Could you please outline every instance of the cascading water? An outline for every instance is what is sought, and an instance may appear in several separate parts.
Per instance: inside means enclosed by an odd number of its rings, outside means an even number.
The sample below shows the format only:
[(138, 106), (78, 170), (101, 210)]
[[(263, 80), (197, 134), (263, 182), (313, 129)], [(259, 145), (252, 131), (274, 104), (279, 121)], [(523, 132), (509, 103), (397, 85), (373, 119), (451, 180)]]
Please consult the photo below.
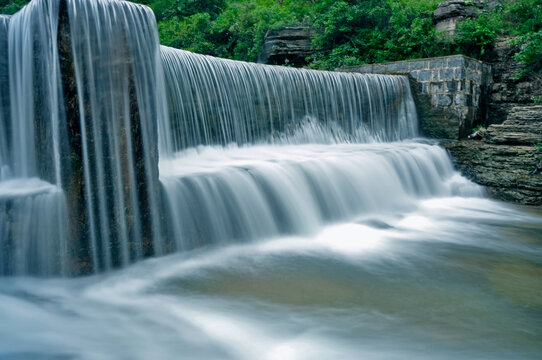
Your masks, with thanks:
[[(3, 273), (48, 275), (99, 272), (126, 265), (147, 256), (209, 244), (260, 239), (285, 234), (314, 232), (326, 223), (349, 219), (360, 214), (403, 206), (419, 197), (456, 194), (443, 190), (455, 175), (443, 150), (427, 144), (374, 148), (357, 148), (354, 144), (403, 140), (417, 135), (417, 116), (406, 77), (336, 73), (275, 67), (213, 58), (159, 46), (154, 18), (148, 8), (130, 3), (104, 0), (84, 1), (36, 0), (11, 18), (3, 18), (2, 27), (9, 60), (9, 99), (4, 99), (3, 109), (10, 108), (10, 122), (2, 121), (6, 130), (1, 141), (4, 234), (0, 240), (6, 250)], [(202, 172), (189, 166), (192, 157), (176, 152), (199, 146), (234, 144), (240, 146), (275, 144), (261, 151), (263, 158), (239, 162), (255, 149), (226, 151), (218, 156), (232, 156), (232, 165)], [(39, 224), (45, 220), (48, 226), (37, 233), (25, 224)], [(27, 191), (13, 191), (12, 181), (18, 182)], [(314, 148), (308, 144), (334, 144), (333, 148)], [(204, 155), (197, 160), (204, 166), (214, 166), (214, 160), (204, 163)], [(273, 156), (289, 148), (292, 156)], [(52, 251), (35, 251), (37, 243)], [(161, 154), (159, 186), (158, 171), (158, 148)], [(397, 194), (384, 201), (385, 192)], [(383, 191), (384, 182), (391, 188)]]
[[(12, 17), (0, 16), (0, 276), (0, 355), (1, 359), (220, 359), (459, 359), (539, 359), (542, 352), (542, 282), (542, 214), (484, 199), (482, 189), (456, 173), (447, 153), (431, 141), (417, 138), (417, 117), (406, 77), (333, 73), (266, 66), (213, 58), (159, 46), (154, 15), (144, 6), (110, 0), (36, 0)], [(9, 275), (74, 275), (103, 272), (89, 277), (39, 279)], [(179, 254), (139, 262), (119, 271), (106, 271), (147, 257), (175, 251)]]
[[(2, 210), (0, 228), (6, 229), (0, 238), (7, 259), (24, 259), (28, 266), (2, 264), (3, 273), (52, 275), (60, 273), (71, 274), (105, 271), (115, 266), (123, 266), (149, 255), (163, 253), (159, 213), (159, 200), (157, 131), (156, 120), (164, 117), (163, 96), (157, 83), (161, 70), (155, 18), (149, 8), (127, 2), (64, 0), (35, 0), (8, 20), (1, 18), (2, 37), (8, 29), (6, 52), (9, 58), (9, 70), (1, 75), (9, 74), (9, 95), (10, 121), (2, 120), (3, 131), (0, 144), (2, 173), (0, 187)], [(13, 182), (27, 188), (28, 192), (12, 191)], [(37, 251), (35, 243), (49, 247), (50, 251)]]
[(316, 232), (325, 224), (351, 219), (364, 214), (408, 209), (419, 198), (435, 196), (481, 195), (480, 188), (456, 176), (446, 152), (434, 145), (415, 143), (385, 143), (417, 136), (417, 116), (407, 77), (379, 75), (364, 75), (303, 70), (220, 59), (162, 46), (161, 51), (168, 94), (170, 122), (163, 138), (178, 151), (188, 147), (235, 143), (227, 148), (207, 147), (182, 151), (175, 156), (162, 156), (159, 173), (164, 189), (172, 236), (179, 251), (203, 245), (274, 237), (287, 234), (308, 234)]
[(371, 140), (391, 141), (414, 137), (417, 133), (417, 123), (415, 107), (410, 94), (410, 86), (406, 77), (375, 75), (357, 75), (309, 70), (303, 70), (220, 59), (162, 46), (161, 53), (168, 95), (171, 135), (165, 137), (175, 150), (201, 145), (236, 143), (240, 145), (265, 141), (274, 143), (287, 133), (294, 132), (307, 123), (315, 122), (314, 126), (330, 129), (334, 127), (339, 133), (319, 134), (313, 131), (297, 138), (297, 142), (367, 142)]
[(9, 163), (9, 155), (8, 150), (9, 146), (7, 142), (8, 139), (6, 135), (9, 128), (8, 127), (6, 122), (10, 119), (9, 108), (9, 81), (8, 56), (8, 40), (8, 28), (10, 17), (0, 15), (0, 181), (8, 178), (10, 174)]

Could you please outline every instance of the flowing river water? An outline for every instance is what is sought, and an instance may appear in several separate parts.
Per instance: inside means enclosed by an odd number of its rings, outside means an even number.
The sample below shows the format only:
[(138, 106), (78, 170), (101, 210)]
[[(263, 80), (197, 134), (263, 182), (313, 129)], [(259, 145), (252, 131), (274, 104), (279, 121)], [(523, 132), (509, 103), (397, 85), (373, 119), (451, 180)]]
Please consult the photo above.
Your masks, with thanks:
[[(542, 213), (540, 209), (515, 206), (488, 199), (483, 189), (457, 173), (447, 152), (436, 141), (420, 138), (416, 110), (407, 77), (352, 74), (293, 69), (225, 60), (160, 46), (153, 13), (147, 7), (113, 0), (36, 0), (11, 18), (0, 16), (0, 100), (0, 360), (129, 359), (282, 360), (297, 359), (542, 359)], [(70, 277), (83, 267), (89, 276)]]
[(284, 236), (253, 243), (201, 249), (145, 261), (113, 273), (78, 279), (3, 278), (0, 283), (0, 359), (388, 359), (539, 359), (542, 352), (542, 267), (541, 214), (481, 198), (446, 197), (419, 201), (410, 208), (382, 214), (367, 214), (321, 228), (308, 236)]

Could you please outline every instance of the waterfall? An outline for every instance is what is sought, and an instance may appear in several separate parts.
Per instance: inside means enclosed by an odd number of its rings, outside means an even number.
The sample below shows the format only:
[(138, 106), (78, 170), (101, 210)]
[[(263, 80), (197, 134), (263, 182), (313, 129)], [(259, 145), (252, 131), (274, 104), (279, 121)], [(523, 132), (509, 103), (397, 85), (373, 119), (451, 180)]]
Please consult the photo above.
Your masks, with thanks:
[(289, 234), (309, 234), (331, 223), (356, 219), (371, 213), (392, 213), (413, 207), (419, 199), (440, 196), (480, 195), (480, 189), (456, 174), (446, 152), (432, 143), (410, 140), (417, 136), (417, 115), (408, 79), (402, 76), (370, 75), (304, 70), (220, 59), (160, 46), (154, 14), (148, 7), (124, 1), (108, 0), (35, 0), (11, 17), (0, 16), (0, 275), (73, 275), (97, 273), (125, 266), (144, 258), (208, 245), (257, 240)]
[(480, 196), (479, 188), (456, 174), (445, 150), (433, 145), (406, 142), (400, 143), (281, 146), (258, 146), (246, 148), (206, 148), (199, 153), (191, 151), (161, 163), (161, 177), (165, 190), (173, 236), (178, 251), (211, 244), (247, 241), (289, 235), (312, 235), (328, 224), (378, 214), (393, 214), (411, 210), (416, 199), (440, 196)]
[[(0, 186), (0, 247), (7, 258), (18, 264), (24, 259), (28, 266), (11, 266), (2, 261), (3, 273), (26, 274), (76, 274), (105, 271), (117, 266), (123, 266), (147, 256), (164, 253), (161, 237), (158, 172), (157, 119), (164, 117), (165, 108), (157, 81), (161, 70), (156, 23), (152, 11), (147, 7), (127, 2), (100, 0), (35, 0), (9, 19), (2, 17), (0, 23), (0, 46), (4, 46), (9, 60), (9, 69), (0, 59), (2, 88), (9, 88), (9, 122), (1, 117), (0, 160), (2, 175)], [(14, 183), (18, 185), (26, 191), (14, 191)], [(1, 111), (4, 107), (5, 98), (0, 98)], [(40, 251), (48, 243), (49, 251)], [(8, 75), (9, 85), (4, 81)]]
[[(399, 140), (417, 135), (417, 116), (407, 77), (379, 75), (366, 75), (297, 69), (220, 59), (162, 46), (161, 53), (167, 88), (170, 118), (169, 133), (164, 137), (175, 150), (200, 145), (224, 144), (235, 143), (241, 145), (265, 141), (276, 142), (284, 133), (295, 132), (311, 121), (320, 126), (337, 128), (333, 138), (320, 139), (320, 141), (358, 142)], [(310, 136), (298, 138), (296, 142), (313, 142), (318, 139)]]
[(0, 15), (0, 181), (9, 178), (10, 174), (9, 161), (9, 154), (8, 150), (9, 146), (7, 142), (8, 139), (6, 135), (9, 129), (7, 122), (10, 118), (9, 109), (9, 80), (8, 57), (8, 28), (10, 17)]

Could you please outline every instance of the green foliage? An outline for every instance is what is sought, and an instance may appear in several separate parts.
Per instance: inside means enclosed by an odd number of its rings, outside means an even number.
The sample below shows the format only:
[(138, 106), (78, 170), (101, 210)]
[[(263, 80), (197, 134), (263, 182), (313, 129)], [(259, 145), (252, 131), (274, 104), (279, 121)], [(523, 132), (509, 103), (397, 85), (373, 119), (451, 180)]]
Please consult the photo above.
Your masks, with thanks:
[(524, 35), (542, 30), (542, 0), (518, 0), (514, 1), (508, 1), (504, 9), (505, 17), (508, 24), (507, 30), (513, 35)]
[(147, 0), (140, 0), (139, 3), (144, 3), (152, 8), (158, 21), (176, 19), (174, 18), (180, 19), (193, 16), (197, 14), (206, 13), (212, 19), (216, 18), (226, 7), (226, 0)]
[[(525, 69), (519, 76), (542, 70), (542, 0), (523, 0), (507, 1), (490, 13), (484, 12), (475, 18), (466, 20), (459, 25), (455, 40), (444, 40), (435, 33), (432, 14), (440, 0), (130, 0), (150, 6), (155, 13), (162, 44), (201, 53), (240, 60), (255, 61), (261, 51), (266, 31), (287, 26), (311, 26), (315, 32), (313, 44), (316, 53), (309, 59), (311, 68), (330, 69), (345, 66), (456, 54), (460, 53), (482, 59), (494, 40), (501, 34), (515, 36), (520, 49), (514, 59), (525, 65)], [(29, 0), (0, 0), (0, 12), (10, 14), (19, 10)]]
[(265, 35), (268, 30), (288, 26), (301, 25), (308, 22), (309, 5), (312, 1), (295, 1), (291, 0), (277, 1), (262, 0), (258, 1), (231, 1), (229, 7), (217, 18), (213, 25), (213, 31), (216, 40), (220, 40), (217, 44), (217, 55), (242, 60), (255, 61), (261, 51)]
[(518, 74), (517, 78), (520, 78), (530, 73), (542, 71), (542, 30), (536, 31), (538, 32), (528, 33), (519, 37), (515, 42), (522, 49), (514, 55), (515, 60), (527, 67)]
[(317, 32), (313, 42), (318, 51), (312, 58), (313, 62), (312, 67), (330, 69), (341, 66), (418, 58), (430, 56), (440, 55), (439, 47), (435, 40), (434, 27), (432, 21), (432, 14), (437, 5), (438, 1), (419, 0), (354, 0), (332, 1), (320, 1), (316, 9), (316, 16), (314, 26)]
[(525, 69), (516, 75), (518, 79), (533, 72), (540, 72), (542, 69), (542, 0), (519, 0), (508, 2), (505, 8), (505, 18), (507, 22), (507, 31), (514, 36), (518, 36), (514, 43), (520, 47), (520, 51), (515, 55), (515, 59), (520, 63), (525, 65)]
[(10, 15), (13, 14), (18, 11), (23, 7), (30, 1), (28, 0), (0, 0), (0, 14), (6, 14)]
[(534, 103), (537, 104), (542, 104), (542, 96), (532, 96), (531, 98)]
[(473, 130), (473, 132), (477, 132), (481, 130), (485, 130), (486, 129), (484, 125), (480, 125), (476, 126)]
[[(267, 30), (288, 26), (308, 24), (311, 20), (310, 9), (314, 0), (295, 1), (291, 0), (274, 1), (270, 0), (230, 0), (226, 4), (225, 0), (183, 0), (179, 1), (167, 0), (157, 0), (150, 3), (157, 16), (160, 38), (162, 44), (185, 49), (196, 52), (240, 60), (255, 61), (261, 51), (264, 37)], [(177, 6), (172, 6), (173, 1)]]
[(502, 14), (499, 12), (493, 12), (489, 13), (483, 13), (475, 18), (467, 19), (460, 23), (456, 36), (456, 42), (463, 54), (477, 58), (481, 58), (486, 52), (486, 51), (500, 34), (503, 25)]
[(209, 37), (211, 25), (210, 15), (207, 13), (198, 13), (184, 18), (181, 20), (177, 17), (158, 23), (158, 29), (161, 35), (161, 41), (163, 45), (180, 48), (199, 53), (205, 54), (212, 53), (214, 45), (209, 41)]

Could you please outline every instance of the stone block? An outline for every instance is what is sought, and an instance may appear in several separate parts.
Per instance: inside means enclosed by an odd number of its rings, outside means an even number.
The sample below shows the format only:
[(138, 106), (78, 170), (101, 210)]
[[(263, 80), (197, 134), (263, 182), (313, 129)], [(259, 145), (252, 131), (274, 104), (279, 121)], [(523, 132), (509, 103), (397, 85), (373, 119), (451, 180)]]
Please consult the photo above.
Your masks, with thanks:
[(463, 67), (459, 67), (454, 70), (455, 73), (454, 78), (457, 80), (462, 80), (466, 78), (466, 69)]
[(395, 63), (391, 63), (387, 64), (387, 71), (390, 72), (396, 72), (397, 70), (397, 64)]
[(424, 71), (419, 71), (419, 73), (418, 80), (422, 82), (431, 81), (432, 76), (432, 72), (428, 70), (422, 70)]
[(428, 62), (426, 61), (411, 61), (410, 64), (410, 70), (420, 70), (427, 69), (428, 67)]
[(457, 91), (458, 83), (457, 81), (447, 81), (443, 83), (445, 84), (445, 91), (448, 92), (455, 92)]
[(471, 60), (471, 67), (475, 69), (477, 71), (481, 72), (482, 70), (482, 66), (481, 62), (475, 60)]
[(431, 98), (431, 102), (434, 107), (438, 106), (439, 102), (439, 95), (434, 93)]
[(382, 64), (374, 64), (373, 69), (373, 73), (379, 73), (381, 74), (386, 73), (386, 65)]
[(482, 81), (482, 76), (480, 72), (471, 69), (467, 69), (467, 78), (471, 81), (473, 81), (477, 83), (481, 83)]
[(372, 65), (364, 65), (359, 68), (358, 69), (359, 72), (364, 73), (372, 73)]
[(396, 71), (399, 72), (408, 72), (410, 69), (409, 62), (399, 62), (397, 63), (396, 64)]
[(430, 82), (430, 87), (432, 95), (433, 94), (438, 94), (443, 92), (444, 91), (443, 87), (443, 83), (439, 82), (432, 82), (431, 84)]
[(452, 98), (450, 95), (442, 94), (440, 95), (438, 95), (437, 105), (440, 106), (449, 106), (453, 104)]
[(447, 66), (450, 67), (464, 67), (465, 65), (465, 58), (462, 56), (452, 56), (447, 59)]
[(422, 84), (422, 93), (425, 94), (429, 94), (430, 90), (430, 83), (428, 82)]
[(455, 96), (455, 105), (460, 106), (472, 106), (472, 96), (462, 93), (457, 93)]
[(450, 81), (454, 79), (454, 70), (452, 69), (448, 69), (441, 69), (439, 72), (439, 80), (442, 81)]
[(432, 69), (439, 69), (444, 67), (444, 59), (440, 58), (436, 58), (438, 59), (433, 59), (429, 61), (429, 68)]

